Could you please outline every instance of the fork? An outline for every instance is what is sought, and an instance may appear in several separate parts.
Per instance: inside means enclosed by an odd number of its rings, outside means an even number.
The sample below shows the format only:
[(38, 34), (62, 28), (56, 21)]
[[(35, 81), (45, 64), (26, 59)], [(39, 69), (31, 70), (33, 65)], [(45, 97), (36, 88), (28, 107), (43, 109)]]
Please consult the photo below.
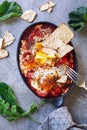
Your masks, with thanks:
[(85, 84), (85, 82), (81, 76), (75, 71), (73, 69), (69, 67), (67, 67), (66, 73), (77, 86), (82, 87), (87, 90), (87, 88)]

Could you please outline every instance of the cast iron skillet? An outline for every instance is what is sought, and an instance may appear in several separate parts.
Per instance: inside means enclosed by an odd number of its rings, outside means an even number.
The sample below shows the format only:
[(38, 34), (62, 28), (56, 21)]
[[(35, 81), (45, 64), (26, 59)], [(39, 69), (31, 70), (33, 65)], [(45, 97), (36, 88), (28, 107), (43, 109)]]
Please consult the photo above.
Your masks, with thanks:
[[(35, 23), (26, 28), (21, 35), (19, 41), (17, 49), (17, 62), (20, 73), (23, 80), (29, 89), (35, 94), (37, 95), (35, 96), (39, 96), (35, 93), (34, 93), (32, 89), (31, 90), (31, 86), (30, 88), (29, 86), (25, 80), (24, 76), (22, 74), (19, 63), (19, 56), (21, 44), (21, 39), (23, 35), (24, 32), (29, 28), (30, 28), (35, 25), (40, 24), (48, 24), (53, 25), (56, 29), (57, 27), (58, 26), (54, 24), (49, 22), (38, 22), (36, 23)], [(57, 107), (57, 108), (62, 106), (64, 99), (65, 96), (69, 94), (67, 93), (71, 93), (70, 92), (74, 86), (76, 84), (72, 83), (70, 86), (69, 90), (63, 95), (58, 97), (48, 98), (46, 98), (46, 101), (51, 103)], [(75, 50), (74, 48), (73, 52), (74, 56), (75, 68), (76, 73), (78, 69), (78, 64)], [(69, 43), (72, 44), (70, 45), (74, 47), (72, 43), (73, 42)], [(39, 97), (41, 98), (40, 95)]]

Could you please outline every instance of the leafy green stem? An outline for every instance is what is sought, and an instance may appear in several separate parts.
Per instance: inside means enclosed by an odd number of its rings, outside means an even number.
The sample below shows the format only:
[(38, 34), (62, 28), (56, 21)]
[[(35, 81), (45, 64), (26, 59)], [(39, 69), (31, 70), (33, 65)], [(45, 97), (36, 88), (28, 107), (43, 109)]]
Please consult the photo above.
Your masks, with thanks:
[(40, 101), (37, 105), (33, 103), (32, 104), (29, 109), (29, 110), (23, 113), (22, 116), (22, 117), (26, 117), (28, 115), (37, 111), (41, 105), (45, 103), (45, 100), (44, 99)]

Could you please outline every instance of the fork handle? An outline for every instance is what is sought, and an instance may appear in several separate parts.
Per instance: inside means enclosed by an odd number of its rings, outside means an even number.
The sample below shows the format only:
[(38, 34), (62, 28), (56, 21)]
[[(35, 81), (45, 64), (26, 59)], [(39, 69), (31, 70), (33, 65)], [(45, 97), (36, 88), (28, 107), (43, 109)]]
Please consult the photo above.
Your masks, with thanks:
[(85, 84), (85, 81), (84, 81), (78, 86), (81, 87), (82, 87), (87, 90), (87, 88)]

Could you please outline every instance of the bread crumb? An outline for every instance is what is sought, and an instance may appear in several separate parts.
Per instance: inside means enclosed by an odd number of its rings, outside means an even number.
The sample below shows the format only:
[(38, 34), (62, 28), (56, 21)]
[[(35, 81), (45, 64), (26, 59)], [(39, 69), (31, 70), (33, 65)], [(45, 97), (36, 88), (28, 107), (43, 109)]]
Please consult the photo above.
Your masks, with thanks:
[(42, 11), (45, 11), (49, 9), (49, 3), (47, 3), (43, 4), (42, 7), (41, 5), (39, 9), (42, 13)]
[(4, 39), (2, 38), (0, 38), (0, 49), (4, 48), (3, 47)]
[(54, 10), (53, 9), (56, 5), (52, 0), (48, 2), (39, 7), (39, 9), (42, 13), (42, 11), (48, 11), (46, 12), (50, 13)]
[(53, 10), (52, 6), (51, 9), (50, 7), (47, 11), (47, 13), (51, 13)]
[(11, 33), (8, 31), (6, 31), (3, 38), (4, 40), (3, 47), (5, 47), (12, 44), (14, 42), (15, 38), (12, 34), (13, 33)]
[(0, 49), (0, 59), (6, 58), (8, 55), (9, 54), (7, 50), (3, 49)]
[(52, 1), (47, 2), (49, 3), (49, 8), (54, 7), (57, 5)]
[(37, 14), (36, 13), (34, 10), (28, 9), (30, 10), (26, 10), (22, 15), (21, 18), (26, 21), (29, 22), (33, 22), (36, 17)]

